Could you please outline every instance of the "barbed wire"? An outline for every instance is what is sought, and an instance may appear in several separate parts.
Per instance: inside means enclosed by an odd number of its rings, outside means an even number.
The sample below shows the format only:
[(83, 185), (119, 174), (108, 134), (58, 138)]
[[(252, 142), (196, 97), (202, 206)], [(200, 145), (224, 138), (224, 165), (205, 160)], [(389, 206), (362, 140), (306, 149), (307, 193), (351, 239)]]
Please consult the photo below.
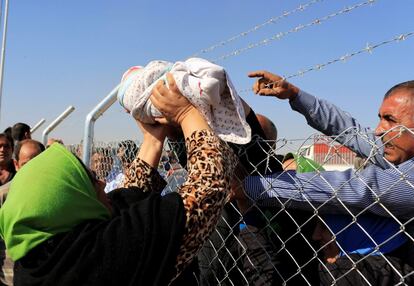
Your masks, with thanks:
[(271, 18), (265, 22), (257, 25), (251, 28), (246, 31), (240, 33), (220, 42), (209, 47), (201, 50), (191, 56), (192, 57), (196, 57), (201, 55), (212, 51), (220, 47), (222, 47), (240, 38), (257, 31), (262, 28), (270, 24), (274, 24), (280, 20), (296, 13), (301, 12), (305, 10), (311, 6), (319, 2), (323, 2), (325, 0), (313, 0), (305, 4), (301, 4), (293, 10), (283, 12), (283, 14), (276, 16)]
[(378, 0), (367, 0), (367, 1), (351, 6), (346, 7), (339, 11), (330, 14), (321, 18), (318, 18), (309, 23), (305, 24), (301, 24), (285, 32), (280, 32), (270, 37), (255, 43), (250, 44), (246, 47), (235, 50), (229, 53), (219, 57), (213, 60), (214, 63), (227, 59), (231, 57), (240, 55), (242, 53), (251, 49), (266, 45), (275, 40), (280, 40), (287, 35), (293, 33), (298, 32), (312, 26), (320, 24), (326, 21), (335, 17), (343, 14), (348, 13), (356, 9), (375, 3)]
[[(364, 48), (344, 55), (335, 59), (328, 61), (324, 63), (315, 65), (309, 68), (303, 70), (299, 70), (299, 71), (293, 74), (286, 76), (282, 76), (281, 80), (267, 83), (265, 88), (273, 88), (273, 86), (286, 80), (295, 77), (302, 76), (308, 72), (320, 70), (329, 65), (339, 62), (344, 62), (349, 59), (357, 55), (368, 52), (370, 54), (372, 54), (372, 51), (377, 48), (391, 43), (398, 42), (405, 40), (409, 37), (414, 35), (414, 31), (403, 34), (401, 34), (390, 39), (372, 45), (368, 43)], [(238, 91), (239, 93), (243, 93), (250, 92), (252, 89), (245, 89)]]
[(402, 41), (411, 36), (414, 35), (414, 32), (408, 32), (410, 33), (402, 34), (398, 35), (393, 38), (373, 45), (367, 44), (366, 47), (358, 51), (348, 54), (344, 55), (337, 59), (332, 60), (322, 64), (319, 64), (315, 66), (299, 72), (298, 73), (287, 76), (286, 79), (301, 75), (308, 72), (315, 70), (319, 70), (323, 68), (328, 65), (341, 61), (343, 62), (354, 56), (367, 52), (371, 54), (373, 50), (384, 45), (390, 44), (390, 43)]

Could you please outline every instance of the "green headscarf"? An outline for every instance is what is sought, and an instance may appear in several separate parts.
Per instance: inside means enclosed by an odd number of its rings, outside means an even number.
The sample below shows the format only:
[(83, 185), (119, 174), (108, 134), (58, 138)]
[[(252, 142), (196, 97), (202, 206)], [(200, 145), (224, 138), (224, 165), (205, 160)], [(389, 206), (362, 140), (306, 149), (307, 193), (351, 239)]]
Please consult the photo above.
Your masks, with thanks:
[(289, 159), (294, 158), (295, 161), (297, 166), (296, 168), (296, 172), (299, 173), (303, 173), (319, 171), (324, 171), (324, 168), (314, 160), (307, 158), (303, 156), (298, 156), (295, 154), (291, 153), (287, 153), (284, 158), (283, 162)]
[(84, 167), (73, 154), (68, 151), (62, 144), (55, 143), (42, 153), (27, 163), (16, 175), (12, 182), (8, 196), (6, 201), (0, 210), (0, 233), (5, 242), (8, 255), (15, 261), (23, 257), (33, 248), (56, 234), (66, 232), (85, 220), (94, 219), (110, 219), (110, 214), (108, 210), (98, 199), (92, 183)]

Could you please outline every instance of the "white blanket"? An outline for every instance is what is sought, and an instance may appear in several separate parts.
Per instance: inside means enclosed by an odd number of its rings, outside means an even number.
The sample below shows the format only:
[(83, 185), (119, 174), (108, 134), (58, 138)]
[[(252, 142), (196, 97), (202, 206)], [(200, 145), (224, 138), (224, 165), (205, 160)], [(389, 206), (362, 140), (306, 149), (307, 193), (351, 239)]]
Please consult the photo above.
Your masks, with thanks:
[(118, 93), (118, 99), (121, 105), (128, 110), (134, 118), (146, 123), (155, 123), (154, 118), (162, 116), (160, 112), (154, 107), (149, 99), (155, 85), (160, 79), (166, 81), (166, 73), (170, 72), (173, 76), (180, 91), (200, 112), (204, 117), (209, 125), (221, 139), (225, 141), (240, 144), (245, 144), (251, 141), (251, 129), (245, 119), (245, 115), (241, 100), (223, 67), (214, 64), (199, 58), (191, 58), (185, 61), (173, 63), (164, 61), (152, 61), (144, 67), (131, 67), (124, 75)]

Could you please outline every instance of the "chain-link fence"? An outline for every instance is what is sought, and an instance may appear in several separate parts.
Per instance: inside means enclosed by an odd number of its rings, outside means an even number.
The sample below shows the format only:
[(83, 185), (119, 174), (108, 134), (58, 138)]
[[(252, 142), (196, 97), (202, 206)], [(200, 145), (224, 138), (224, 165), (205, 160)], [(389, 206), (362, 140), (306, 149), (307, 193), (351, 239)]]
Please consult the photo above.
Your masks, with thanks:
[[(409, 160), (397, 166), (387, 163), (379, 152), (380, 144), (389, 148), (397, 148), (392, 142), (411, 135), (411, 131), (398, 127), (377, 140), (358, 130), (351, 129), (336, 137), (316, 135), (302, 140), (291, 140), (265, 141), (254, 137), (252, 143), (245, 146), (233, 146), (248, 176), (243, 179), (244, 190), (232, 191), (232, 198), (225, 206), (220, 220), (214, 232), (198, 254), (196, 263), (200, 273), (196, 275), (200, 285), (414, 285), (412, 222), (414, 218), (414, 177), (414, 164)], [(122, 142), (94, 143), (91, 166), (100, 178), (106, 180), (108, 190), (115, 188), (122, 178), (122, 172), (134, 158), (139, 146), (138, 142), (127, 140)], [(186, 179), (186, 154), (183, 142), (169, 142), (163, 151), (158, 170), (168, 183), (163, 193), (175, 191)], [(356, 154), (334, 140), (361, 151)], [(73, 145), (69, 148), (78, 155), (81, 146)]]

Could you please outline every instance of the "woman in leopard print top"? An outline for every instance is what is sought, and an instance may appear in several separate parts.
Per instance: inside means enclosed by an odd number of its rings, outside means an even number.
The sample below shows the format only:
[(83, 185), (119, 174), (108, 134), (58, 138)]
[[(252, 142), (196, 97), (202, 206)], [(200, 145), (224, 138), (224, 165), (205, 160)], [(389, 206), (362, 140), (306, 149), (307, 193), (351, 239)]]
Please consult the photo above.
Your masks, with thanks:
[[(152, 102), (166, 116), (158, 121), (181, 125), (186, 140), (189, 177), (179, 192), (161, 196), (160, 192), (165, 184), (156, 170), (168, 129), (167, 125), (148, 125), (139, 123), (144, 139), (135, 160), (126, 174), (123, 189), (114, 190), (105, 196), (104, 183), (95, 179), (92, 173), (82, 168), (81, 164), (63, 146), (53, 146), (41, 156), (42, 165), (31, 169), (29, 164), (24, 173), (37, 177), (36, 182), (24, 184), (24, 175), (17, 179), (24, 188), (11, 190), (12, 195), (20, 196), (13, 206), (2, 212), (0, 220), (1, 233), (14, 251), (16, 259), (14, 285), (167, 285), (182, 272), (214, 229), (230, 187), (230, 179), (237, 161), (231, 149), (214, 134), (198, 111), (179, 92), (170, 76), (168, 89), (160, 82), (153, 91)], [(64, 203), (71, 205), (69, 214), (63, 204), (56, 205), (50, 198), (51, 191), (62, 199), (68, 194), (70, 199)], [(27, 195), (40, 180), (45, 188), (36, 188), (38, 201), (31, 201)], [(32, 236), (35, 240), (41, 235), (47, 235), (47, 241), (31, 240), (24, 232), (25, 228), (39, 236)], [(48, 180), (56, 180), (57, 176), (65, 180), (52, 190), (47, 187)], [(71, 183), (79, 180), (89, 186), (87, 192), (76, 185), (68, 190)], [(99, 217), (87, 216), (93, 208), (99, 208)], [(41, 205), (36, 214), (30, 210), (36, 203)], [(54, 162), (53, 172), (46, 172), (46, 168)], [(22, 241), (21, 237), (28, 237), (30, 241)], [(18, 206), (18, 217), (13, 216)], [(71, 173), (64, 169), (70, 165)], [(72, 217), (79, 218), (74, 224)], [(29, 214), (30, 219), (26, 219), (25, 212)], [(58, 165), (63, 159), (64, 165)], [(60, 221), (65, 223), (63, 229)], [(84, 199), (89, 203), (84, 205)]]
[[(229, 190), (231, 177), (238, 162), (237, 158), (229, 146), (215, 135), (195, 108), (190, 105), (187, 114), (193, 113), (190, 120), (175, 119), (170, 117), (169, 120), (180, 124), (184, 134), (187, 153), (187, 161), (188, 179), (177, 191), (183, 200), (186, 217), (185, 228), (176, 264), (176, 275), (178, 276), (191, 261), (215, 228)], [(136, 158), (127, 172), (123, 183), (123, 187), (138, 186), (142, 188), (149, 186), (154, 190), (162, 190), (165, 186), (165, 182), (156, 170), (161, 154), (167, 129), (161, 127), (155, 127), (148, 125), (144, 125), (138, 122), (144, 134), (144, 141)], [(153, 102), (167, 118), (176, 108), (171, 102), (177, 102), (179, 98), (183, 102), (187, 101), (179, 92), (172, 77), (168, 77), (169, 81), (169, 90), (160, 81), (153, 93)], [(145, 144), (145, 138), (150, 144), (147, 150)], [(147, 131), (162, 134), (150, 135)], [(142, 154), (147, 154), (147, 158), (143, 159)], [(198, 125), (202, 126), (202, 130), (197, 129)], [(148, 152), (149, 148), (153, 152)]]

